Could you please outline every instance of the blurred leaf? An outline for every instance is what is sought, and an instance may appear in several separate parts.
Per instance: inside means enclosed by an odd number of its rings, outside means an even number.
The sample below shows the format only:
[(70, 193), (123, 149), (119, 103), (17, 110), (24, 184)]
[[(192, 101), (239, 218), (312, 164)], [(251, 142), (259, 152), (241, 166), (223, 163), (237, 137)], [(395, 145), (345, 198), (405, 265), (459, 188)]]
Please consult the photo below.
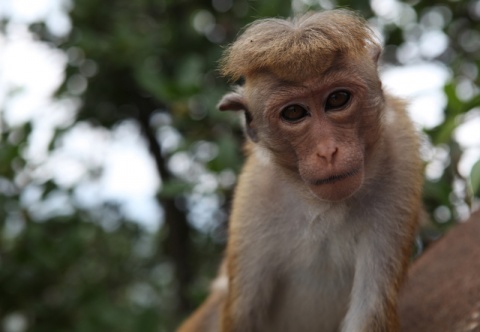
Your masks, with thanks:
[(160, 193), (160, 197), (166, 197), (170, 198), (172, 197), (176, 197), (185, 193), (189, 191), (193, 188), (193, 185), (180, 180), (172, 179), (172, 180), (165, 182), (162, 184), (162, 188)]
[(434, 145), (447, 144), (451, 141), (454, 132), (458, 125), (456, 117), (451, 117), (446, 119), (443, 123), (431, 129), (425, 130), (431, 139)]
[(458, 99), (456, 91), (456, 87), (453, 82), (447, 83), (444, 89), (444, 91), (447, 97), (447, 107), (445, 111), (446, 115), (447, 118), (451, 119), (452, 117), (457, 115), (461, 113), (464, 107), (464, 103)]
[(229, 168), (238, 171), (242, 164), (242, 159), (240, 156), (238, 143), (233, 136), (225, 135), (218, 143), (218, 147), (219, 149), (218, 156), (209, 163), (209, 167), (212, 171), (219, 172), (224, 169)]
[(478, 160), (474, 165), (471, 170), (470, 177), (470, 181), (472, 188), (473, 194), (478, 197), (480, 197), (480, 160)]

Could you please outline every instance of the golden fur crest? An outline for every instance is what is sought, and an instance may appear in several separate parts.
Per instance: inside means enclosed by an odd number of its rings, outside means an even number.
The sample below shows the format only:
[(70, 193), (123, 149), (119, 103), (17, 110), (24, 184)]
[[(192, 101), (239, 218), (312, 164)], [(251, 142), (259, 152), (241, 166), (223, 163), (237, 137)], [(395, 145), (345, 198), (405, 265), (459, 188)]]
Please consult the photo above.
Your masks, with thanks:
[[(333, 62), (345, 56), (351, 58), (371, 52), (372, 48), (380, 50), (379, 43), (364, 19), (349, 11), (343, 10), (336, 10), (327, 12), (311, 13), (290, 20), (274, 19), (259, 20), (248, 26), (241, 36), (227, 49), (221, 62), (221, 71), (223, 75), (229, 77), (234, 81), (252, 74), (264, 71), (269, 71), (282, 78), (289, 79), (297, 79), (291, 75), (298, 72), (300, 78), (305, 79), (307, 75), (317, 75), (330, 68)], [(304, 68), (309, 68), (308, 72)]]

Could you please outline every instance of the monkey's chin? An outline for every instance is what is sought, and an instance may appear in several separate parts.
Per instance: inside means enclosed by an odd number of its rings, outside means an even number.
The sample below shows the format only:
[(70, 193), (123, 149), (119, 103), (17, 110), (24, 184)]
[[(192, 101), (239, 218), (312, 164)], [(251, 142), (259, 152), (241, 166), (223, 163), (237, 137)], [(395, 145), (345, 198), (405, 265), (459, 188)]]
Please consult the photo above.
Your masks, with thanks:
[(354, 171), (347, 173), (313, 181), (308, 181), (308, 186), (311, 192), (318, 198), (325, 201), (336, 202), (342, 201), (354, 195), (359, 190), (363, 183), (364, 176), (362, 168)]

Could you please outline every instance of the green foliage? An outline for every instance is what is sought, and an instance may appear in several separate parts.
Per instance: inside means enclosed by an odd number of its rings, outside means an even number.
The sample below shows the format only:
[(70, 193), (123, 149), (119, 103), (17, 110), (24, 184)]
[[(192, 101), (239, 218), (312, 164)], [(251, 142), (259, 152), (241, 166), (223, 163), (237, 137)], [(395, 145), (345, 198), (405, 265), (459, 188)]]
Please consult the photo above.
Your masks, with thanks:
[[(129, 293), (134, 286), (142, 282), (153, 284), (145, 270), (144, 262), (134, 254), (135, 244), (142, 232), (133, 223), (123, 223), (114, 231), (108, 232), (81, 216), (66, 218), (54, 218), (41, 223), (23, 219), (23, 229), (13, 238), (6, 238), (0, 252), (1, 256), (0, 283), (9, 286), (0, 288), (0, 309), (3, 316), (11, 314), (11, 310), (24, 316), (30, 327), (27, 331), (92, 331), (100, 328), (109, 329), (114, 326), (120, 331), (131, 331), (138, 330), (140, 321), (131, 318), (153, 314), (152, 308), (147, 308), (146, 312), (130, 298)], [(154, 331), (156, 323), (143, 330)], [(159, 315), (154, 315), (154, 319), (158, 325)]]
[(470, 175), (470, 182), (473, 193), (475, 196), (480, 197), (480, 160), (476, 162), (472, 168)]

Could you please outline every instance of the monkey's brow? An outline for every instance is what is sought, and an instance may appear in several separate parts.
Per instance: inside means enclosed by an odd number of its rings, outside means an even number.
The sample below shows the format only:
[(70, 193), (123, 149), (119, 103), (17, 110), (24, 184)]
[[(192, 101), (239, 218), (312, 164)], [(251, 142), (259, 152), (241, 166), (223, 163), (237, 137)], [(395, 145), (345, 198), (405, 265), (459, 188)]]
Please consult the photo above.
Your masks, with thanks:
[(307, 85), (303, 84), (300, 82), (285, 79), (274, 76), (273, 77), (267, 80), (266, 82), (268, 82), (266, 86), (267, 86), (269, 90), (276, 91), (280, 91), (291, 92), (292, 90), (299, 89), (306, 89)]
[(312, 94), (312, 90), (310, 87), (299, 84), (295, 84), (293, 85), (280, 85), (272, 86), (269, 93), (270, 96), (269, 99), (274, 105), (279, 103), (283, 103), (286, 99), (291, 99), (293, 95), (296, 98), (301, 98), (306, 97)]

